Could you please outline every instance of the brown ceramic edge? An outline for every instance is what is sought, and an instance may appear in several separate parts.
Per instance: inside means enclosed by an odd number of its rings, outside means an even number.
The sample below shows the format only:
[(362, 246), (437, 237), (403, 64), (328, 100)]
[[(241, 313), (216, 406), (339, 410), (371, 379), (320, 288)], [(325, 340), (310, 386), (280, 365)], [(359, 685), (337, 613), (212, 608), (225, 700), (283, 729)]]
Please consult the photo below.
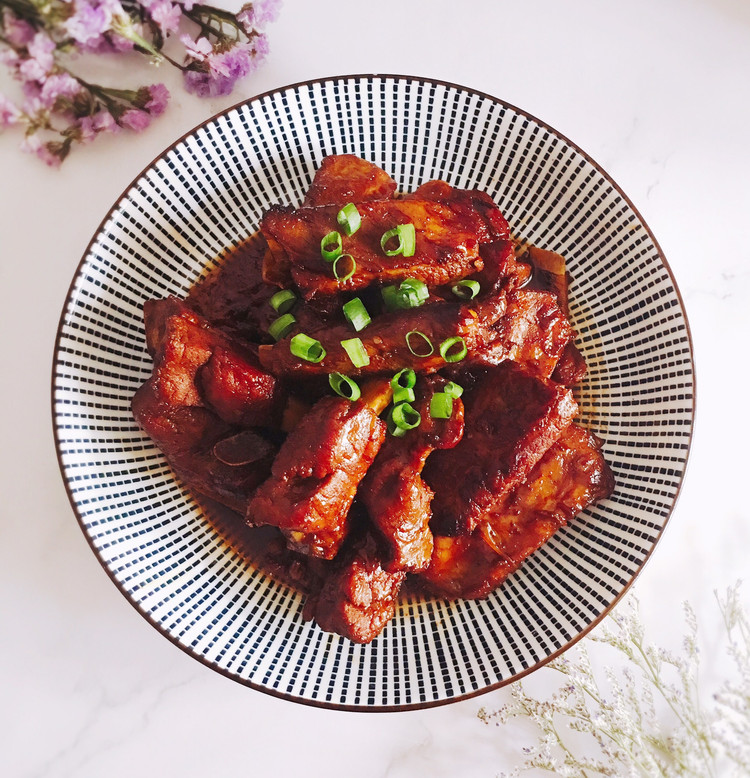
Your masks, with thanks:
[[(232, 681), (279, 699), (328, 710), (363, 713), (386, 713), (419, 711), (465, 701), (487, 694), (522, 679), (568, 651), (600, 623), (622, 599), (640, 575), (662, 536), (673, 513), (682, 490), (693, 442), (696, 408), (696, 376), (693, 341), (685, 305), (674, 275), (656, 238), (631, 200), (605, 170), (574, 142), (545, 122), (524, 110), (485, 92), (443, 80), (417, 76), (378, 73), (374, 74), (352, 74), (304, 80), (275, 88), (238, 102), (203, 121), (174, 141), (135, 176), (105, 215), (88, 244), (77, 266), (65, 297), (54, 344), (51, 378), (51, 420), (58, 464), (68, 498), (81, 530), (96, 558), (123, 597), (139, 614), (174, 645), (200, 663)], [(473, 94), (500, 105), (537, 123), (573, 148), (606, 179), (630, 207), (651, 240), (672, 282), (682, 313), (689, 345), (692, 382), (692, 406), (690, 431), (683, 469), (670, 509), (653, 544), (636, 571), (611, 603), (586, 627), (559, 649), (530, 667), (506, 679), (469, 693), (441, 700), (383, 706), (349, 705), (308, 699), (284, 693), (236, 676), (180, 642), (133, 600), (104, 562), (86, 529), (71, 490), (63, 465), (55, 416), (55, 381), (60, 340), (72, 293), (82, 267), (100, 231), (126, 195), (148, 170), (187, 138), (222, 116), (273, 94), (312, 85), (331, 82), (378, 78), (429, 83)]]

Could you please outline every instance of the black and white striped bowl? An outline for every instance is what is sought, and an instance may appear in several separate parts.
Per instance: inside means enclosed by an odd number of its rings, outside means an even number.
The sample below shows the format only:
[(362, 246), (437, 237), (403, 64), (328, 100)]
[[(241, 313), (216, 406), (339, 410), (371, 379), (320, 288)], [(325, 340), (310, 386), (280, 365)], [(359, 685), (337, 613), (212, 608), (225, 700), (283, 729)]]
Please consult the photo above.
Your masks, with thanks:
[[(496, 688), (542, 665), (591, 628), (628, 588), (651, 553), (674, 506), (686, 466), (693, 423), (694, 374), (688, 326), (677, 286), (652, 234), (622, 190), (585, 153), (541, 121), (495, 98), (450, 84), (401, 76), (352, 76), (303, 83), (262, 95), (219, 115), (174, 144), (137, 178), (107, 215), (80, 263), (61, 318), (53, 370), (53, 414), (60, 465), (75, 513), (96, 555), (121, 591), (144, 616), (177, 645), (216, 670), (244, 684), (294, 701), (345, 709), (406, 709), (440, 704)], [(487, 191), (495, 198), (519, 237), (566, 255), (572, 276), (571, 313), (590, 371), (578, 391), (582, 423), (605, 440), (604, 452), (616, 475), (617, 491), (556, 535), (495, 593), (483, 601), (404, 600), (381, 636), (368, 646), (356, 645), (302, 620), (303, 597), (253, 566), (174, 477), (161, 454), (132, 420), (129, 400), (152, 368), (144, 347), (141, 308), (145, 299), (184, 293), (223, 253), (257, 229), (262, 212), (274, 203), (298, 203), (323, 156), (332, 153), (355, 153), (384, 167), (406, 191), (434, 177)]]

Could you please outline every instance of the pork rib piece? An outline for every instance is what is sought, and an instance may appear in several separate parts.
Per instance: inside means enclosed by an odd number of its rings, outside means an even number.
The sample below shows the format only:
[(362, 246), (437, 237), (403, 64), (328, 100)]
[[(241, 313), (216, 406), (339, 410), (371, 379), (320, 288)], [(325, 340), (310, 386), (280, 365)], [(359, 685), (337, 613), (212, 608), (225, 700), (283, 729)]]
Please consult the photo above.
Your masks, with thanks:
[[(327, 354), (319, 364), (302, 360), (291, 353), (288, 339), (281, 340), (272, 346), (262, 346), (259, 350), (259, 358), (266, 370), (280, 377), (299, 378), (338, 372), (353, 376), (384, 372), (394, 373), (405, 367), (411, 367), (420, 372), (429, 373), (445, 367), (446, 363), (439, 351), (440, 344), (450, 337), (462, 337), (470, 354), (480, 350), (489, 344), (496, 334), (492, 327), (505, 310), (505, 297), (497, 296), (487, 300), (460, 303), (441, 300), (415, 308), (374, 316), (372, 323), (356, 334), (349, 324), (333, 324), (321, 318), (315, 326), (308, 317), (304, 333), (320, 341)], [(355, 368), (340, 341), (360, 337), (369, 358), (369, 364)], [(424, 340), (417, 332), (421, 333), (429, 339), (432, 349)]]
[(420, 575), (420, 581), (432, 594), (453, 598), (475, 598), (485, 596), (500, 585), (530, 554), (540, 547), (561, 527), (576, 516), (588, 505), (611, 494), (614, 487), (613, 476), (600, 451), (601, 442), (581, 427), (571, 424), (530, 473), (525, 482), (516, 489), (504, 503), (483, 517), (479, 527), (472, 535), (455, 537), (436, 536), (434, 552), (429, 568)]
[(369, 531), (352, 536), (333, 564), (320, 591), (309, 599), (305, 607), (305, 618), (313, 618), (323, 630), (337, 633), (355, 642), (370, 643), (394, 615), (399, 592), (406, 575), (405, 571), (387, 571), (382, 564), (382, 552), (375, 537)]
[(303, 203), (304, 207), (335, 205), (342, 206), (350, 202), (367, 202), (391, 199), (396, 189), (396, 182), (382, 169), (370, 162), (353, 155), (344, 154), (326, 156), (318, 168)]
[[(294, 209), (277, 205), (266, 212), (261, 223), (261, 230), (269, 245), (264, 264), (264, 278), (283, 285), (294, 282), (306, 299), (364, 288), (374, 283), (387, 284), (415, 277), (432, 286), (450, 283), (482, 269), (483, 264), (479, 252), (479, 244), (503, 238), (484, 212), (470, 206), (427, 200), (402, 200), (356, 203), (361, 219), (361, 227), (352, 235), (343, 237), (343, 252), (352, 256), (356, 262), (356, 270), (350, 279), (338, 281), (333, 274), (333, 265), (321, 258), (321, 241), (329, 232), (339, 230), (337, 220), (338, 206)], [(402, 224), (412, 224), (417, 235), (414, 256), (387, 256), (381, 246), (381, 237), (390, 230)]]
[(258, 488), (247, 509), (246, 518), (250, 525), (272, 525), (281, 529), (292, 549), (331, 560), (339, 550), (347, 531), (347, 517), (358, 486), (381, 446), (387, 426), (368, 405), (361, 401), (354, 402), (338, 397), (327, 396), (317, 402), (292, 431), (282, 445), (272, 467), (271, 476)]
[(358, 496), (385, 545), (384, 566), (388, 571), (405, 570), (411, 572), (423, 569), (428, 565), (432, 554), (433, 540), (429, 524), (432, 515), (430, 505), (434, 494), (420, 476), (429, 455), (436, 449), (446, 449), (455, 446), (462, 437), (464, 422), (463, 405), (460, 399), (453, 400), (453, 414), (449, 419), (431, 418), (429, 411), (431, 399), (436, 392), (441, 391), (446, 382), (442, 379), (430, 377), (419, 381), (417, 385), (420, 397), (414, 408), (421, 414), (421, 422), (418, 428), (410, 431), (403, 437), (388, 436), (360, 488)]
[(176, 474), (195, 490), (243, 514), (252, 491), (267, 476), (276, 447), (270, 438), (252, 430), (257, 426), (273, 425), (279, 416), (283, 397), (274, 377), (261, 370), (252, 354), (232, 338), (216, 330), (179, 300), (172, 298), (147, 303), (144, 307), (148, 348), (155, 357), (153, 374), (135, 394), (132, 404), (135, 419), (161, 449)]
[[(433, 530), (445, 535), (468, 534), (474, 530), (480, 518), (497, 505), (520, 483), (573, 419), (578, 408), (569, 389), (531, 376), (512, 362), (503, 363), (466, 376), (466, 382), (473, 381), (473, 385), (464, 392), (465, 416), (464, 436), (455, 448), (445, 451), (436, 451), (429, 459), (424, 470), (424, 478), (436, 494), (433, 503)], [(456, 473), (463, 473), (457, 482)]]

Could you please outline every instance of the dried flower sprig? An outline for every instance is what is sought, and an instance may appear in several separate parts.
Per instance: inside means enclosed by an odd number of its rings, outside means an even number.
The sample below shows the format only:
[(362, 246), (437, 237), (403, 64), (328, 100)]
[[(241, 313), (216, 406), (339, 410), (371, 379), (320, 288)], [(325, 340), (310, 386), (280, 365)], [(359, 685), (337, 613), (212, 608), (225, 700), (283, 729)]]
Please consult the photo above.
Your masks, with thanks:
[[(524, 749), (524, 763), (511, 774), (535, 768), (569, 778), (589, 778), (595, 775), (629, 778), (688, 776), (706, 778), (750, 775), (750, 619), (740, 600), (740, 584), (728, 589), (724, 598), (717, 597), (726, 630), (727, 650), (735, 665), (735, 677), (725, 680), (708, 707), (699, 683), (700, 657), (697, 620), (689, 604), (684, 606), (686, 630), (680, 655), (646, 643), (636, 597), (632, 596), (611, 615), (609, 623), (597, 629), (574, 650), (546, 665), (565, 676), (565, 683), (547, 700), (538, 700), (528, 694), (520, 681), (511, 687), (512, 702), (495, 712), (479, 711), (482, 721), (502, 725), (515, 718), (525, 717), (537, 726), (540, 736), (537, 744)], [(618, 672), (616, 662), (608, 662), (604, 670), (595, 671), (586, 642), (597, 644), (627, 660)]]
[[(237, 14), (192, 0), (142, 0), (0, 0), (0, 60), (20, 84), (22, 96), (17, 103), (0, 93), (0, 130), (15, 124), (24, 128), (23, 150), (32, 152), (54, 167), (66, 158), (75, 143), (89, 143), (102, 132), (141, 131), (166, 109), (169, 98), (167, 87), (160, 83), (129, 89), (116, 88), (88, 82), (73, 70), (76, 58), (86, 55), (111, 55), (126, 52), (140, 53), (156, 64), (165, 62), (182, 72), (186, 89), (200, 97), (229, 95), (238, 81), (253, 72), (269, 53), (265, 27), (279, 16), (280, 0), (257, 0), (245, 4)], [(173, 51), (176, 37), (182, 45), (182, 54)]]

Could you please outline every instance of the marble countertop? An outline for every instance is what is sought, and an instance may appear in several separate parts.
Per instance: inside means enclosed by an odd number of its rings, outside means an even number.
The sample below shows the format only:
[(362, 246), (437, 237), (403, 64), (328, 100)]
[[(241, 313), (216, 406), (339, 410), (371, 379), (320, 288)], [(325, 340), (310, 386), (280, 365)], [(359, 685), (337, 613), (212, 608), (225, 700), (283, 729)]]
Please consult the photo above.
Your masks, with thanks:
[[(538, 116), (580, 146), (609, 172), (632, 200), (662, 246), (684, 298), (694, 342), (698, 386), (696, 428), (686, 481), (668, 528), (635, 586), (652, 639), (669, 642), (682, 632), (682, 600), (692, 602), (706, 630), (718, 626), (714, 594), (749, 572), (750, 514), (744, 492), (750, 427), (744, 403), (750, 382), (747, 353), (750, 300), (750, 93), (750, 6), (743, 0), (638, 0), (623, 5), (587, 0), (529, 2), (406, 0), (343, 5), (326, 0), (285, 0), (280, 20), (270, 28), (271, 53), (265, 65), (228, 98), (202, 101), (183, 92), (172, 73), (159, 72), (174, 94), (169, 111), (144, 134), (100, 141), (75, 153), (57, 172), (16, 150), (20, 137), (9, 130), (0, 140), (0, 274), (2, 338), (0, 509), (0, 689), (0, 774), (7, 776), (251, 775), (376, 776), (490, 777), (521, 764), (520, 740), (477, 720), (479, 707), (496, 708), (510, 697), (507, 689), (426, 711), (369, 715), (321, 710), (276, 699), (224, 678), (172, 646), (133, 609), (112, 584), (89, 549), (71, 510), (57, 465), (50, 416), (50, 371), (57, 323), (73, 273), (100, 220), (130, 182), (163, 148), (204, 119), (245, 97), (308, 78), (355, 73), (397, 73), (442, 79), (487, 92)], [(541, 669), (533, 680), (541, 690), (556, 688), (552, 671)], [(709, 673), (721, 677), (723, 659), (709, 655)], [(145, 68), (133, 78), (154, 79)]]

